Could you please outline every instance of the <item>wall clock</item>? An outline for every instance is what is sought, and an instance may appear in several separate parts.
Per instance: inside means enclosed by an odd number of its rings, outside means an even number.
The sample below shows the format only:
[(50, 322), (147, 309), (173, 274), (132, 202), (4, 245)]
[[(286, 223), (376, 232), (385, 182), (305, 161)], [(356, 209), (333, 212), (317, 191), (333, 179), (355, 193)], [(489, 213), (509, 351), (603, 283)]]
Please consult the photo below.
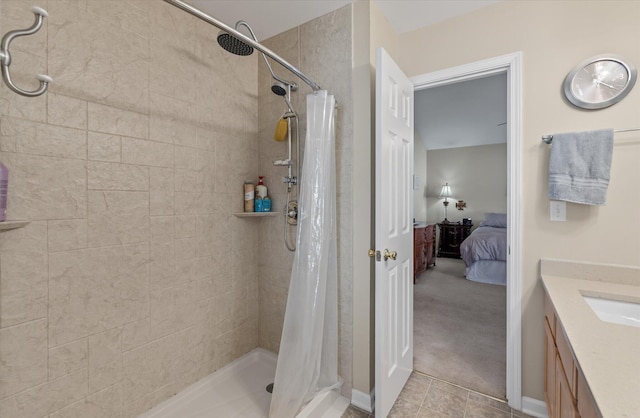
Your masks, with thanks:
[(564, 81), (564, 93), (568, 101), (580, 108), (589, 109), (600, 109), (608, 107), (622, 100), (631, 90), (636, 82), (637, 72), (634, 66), (620, 57), (612, 54), (605, 54), (592, 57), (576, 66), (566, 77)]

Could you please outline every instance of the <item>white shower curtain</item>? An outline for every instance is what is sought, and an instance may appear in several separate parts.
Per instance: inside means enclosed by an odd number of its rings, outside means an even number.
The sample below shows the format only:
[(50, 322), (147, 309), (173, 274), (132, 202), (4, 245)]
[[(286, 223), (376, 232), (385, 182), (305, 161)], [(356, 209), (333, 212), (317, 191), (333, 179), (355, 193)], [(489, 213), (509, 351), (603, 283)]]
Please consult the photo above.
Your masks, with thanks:
[(292, 269), (287, 303), (269, 417), (274, 418), (293, 418), (304, 404), (320, 392), (338, 387), (337, 362), (337, 285), (335, 143), (334, 97), (323, 90), (307, 95), (307, 130), (301, 178), (297, 246)]

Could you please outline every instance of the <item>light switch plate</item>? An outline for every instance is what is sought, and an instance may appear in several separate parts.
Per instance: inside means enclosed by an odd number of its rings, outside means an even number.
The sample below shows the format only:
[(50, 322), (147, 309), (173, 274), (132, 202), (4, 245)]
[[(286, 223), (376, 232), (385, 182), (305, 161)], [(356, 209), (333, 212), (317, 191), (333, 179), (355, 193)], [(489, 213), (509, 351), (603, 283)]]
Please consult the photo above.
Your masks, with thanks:
[(550, 221), (566, 221), (566, 201), (560, 201), (550, 200)]

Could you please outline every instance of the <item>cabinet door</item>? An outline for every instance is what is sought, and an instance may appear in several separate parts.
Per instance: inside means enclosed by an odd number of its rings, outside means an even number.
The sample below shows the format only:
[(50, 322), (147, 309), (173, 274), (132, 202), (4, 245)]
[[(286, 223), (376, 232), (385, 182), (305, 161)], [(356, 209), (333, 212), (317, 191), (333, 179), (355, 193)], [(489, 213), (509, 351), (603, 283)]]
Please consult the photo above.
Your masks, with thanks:
[(550, 418), (556, 417), (555, 400), (556, 402), (556, 364), (555, 366), (556, 358), (556, 349), (553, 337), (548, 324), (545, 320), (545, 333), (544, 337), (545, 349), (545, 368), (544, 389), (545, 399), (547, 404), (548, 414)]
[(579, 413), (582, 418), (598, 418), (597, 407), (592, 397), (589, 389), (583, 376), (581, 371), (578, 372), (577, 404)]
[(556, 356), (556, 413), (555, 417), (560, 418), (579, 418), (579, 416), (570, 387), (561, 364), (559, 356)]

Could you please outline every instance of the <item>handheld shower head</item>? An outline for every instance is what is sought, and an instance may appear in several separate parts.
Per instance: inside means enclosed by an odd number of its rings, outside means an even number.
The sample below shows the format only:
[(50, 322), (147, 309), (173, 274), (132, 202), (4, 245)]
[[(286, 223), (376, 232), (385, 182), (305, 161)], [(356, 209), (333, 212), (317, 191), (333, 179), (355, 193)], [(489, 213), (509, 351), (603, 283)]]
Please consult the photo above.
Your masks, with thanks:
[(223, 31), (220, 31), (217, 37), (217, 41), (222, 48), (236, 55), (243, 56), (247, 56), (253, 54), (254, 48), (231, 35)]

